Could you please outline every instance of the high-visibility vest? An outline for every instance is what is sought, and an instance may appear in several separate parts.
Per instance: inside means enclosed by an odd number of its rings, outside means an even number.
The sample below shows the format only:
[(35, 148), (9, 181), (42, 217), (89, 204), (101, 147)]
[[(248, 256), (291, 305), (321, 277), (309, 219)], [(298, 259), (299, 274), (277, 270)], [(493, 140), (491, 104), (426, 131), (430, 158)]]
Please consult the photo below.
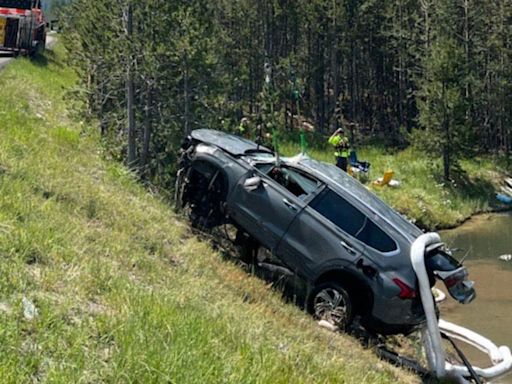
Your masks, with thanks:
[(335, 154), (334, 152), (335, 157), (343, 157), (348, 158), (349, 156), (349, 142), (348, 138), (344, 136), (337, 135), (335, 136), (330, 138), (329, 140), (329, 144), (333, 145), (335, 148)]

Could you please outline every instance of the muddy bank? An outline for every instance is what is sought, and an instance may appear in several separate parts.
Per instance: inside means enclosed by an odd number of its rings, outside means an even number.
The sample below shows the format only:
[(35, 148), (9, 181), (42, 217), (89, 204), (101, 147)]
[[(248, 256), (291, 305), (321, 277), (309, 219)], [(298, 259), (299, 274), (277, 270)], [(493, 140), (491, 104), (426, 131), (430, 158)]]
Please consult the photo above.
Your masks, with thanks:
[(445, 231), (457, 229), (464, 226), (469, 225), (475, 221), (476, 222), (483, 220), (487, 220), (497, 215), (503, 215), (512, 214), (512, 207), (505, 206), (507, 207), (494, 208), (490, 210), (476, 212), (464, 219), (450, 226), (446, 226), (435, 228), (427, 228), (420, 226), (421, 229), (425, 231)]

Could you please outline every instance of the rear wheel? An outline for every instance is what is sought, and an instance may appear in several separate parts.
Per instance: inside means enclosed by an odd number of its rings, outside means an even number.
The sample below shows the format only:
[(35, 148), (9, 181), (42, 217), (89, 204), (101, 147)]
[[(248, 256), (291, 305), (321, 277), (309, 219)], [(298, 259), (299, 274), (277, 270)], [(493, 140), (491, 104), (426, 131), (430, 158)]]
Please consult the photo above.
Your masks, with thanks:
[(315, 319), (326, 321), (332, 325), (343, 331), (351, 324), (354, 316), (352, 300), (346, 290), (337, 282), (327, 282), (321, 284), (314, 288), (309, 297), (308, 304), (308, 311), (313, 315)]

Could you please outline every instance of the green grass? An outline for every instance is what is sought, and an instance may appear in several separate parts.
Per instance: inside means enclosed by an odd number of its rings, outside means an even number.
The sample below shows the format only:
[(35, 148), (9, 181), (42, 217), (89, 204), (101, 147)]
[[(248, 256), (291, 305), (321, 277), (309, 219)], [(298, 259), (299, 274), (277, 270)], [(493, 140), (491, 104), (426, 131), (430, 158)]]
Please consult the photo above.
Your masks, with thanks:
[[(464, 173), (455, 178), (455, 182), (449, 183), (443, 182), (441, 163), (439, 159), (432, 159), (427, 155), (410, 148), (403, 151), (390, 152), (386, 149), (374, 146), (369, 146), (358, 149), (358, 159), (371, 162), (370, 180), (364, 183), (385, 201), (424, 229), (433, 230), (450, 228), (456, 226), (476, 214), (495, 210), (501, 208), (495, 198), (495, 192), (499, 190), (499, 185), (507, 173), (492, 157), (475, 158), (460, 162)], [(371, 182), (384, 174), (387, 169), (394, 170), (394, 178), (402, 183), (399, 188), (385, 187), (374, 187)], [(308, 151), (309, 155), (316, 159), (328, 162), (334, 162), (332, 148), (312, 148)], [(281, 151), (288, 156), (295, 154), (300, 151), (299, 145), (293, 142), (288, 142), (281, 146)]]
[[(2, 383), (44, 382), (65, 383), (374, 383), (416, 382), (415, 377), (381, 362), (350, 337), (332, 334), (318, 327), (311, 318), (294, 306), (287, 304), (261, 281), (248, 275), (235, 265), (227, 262), (207, 244), (192, 236), (186, 223), (181, 222), (164, 202), (149, 193), (119, 164), (104, 160), (96, 130), (72, 118), (68, 110), (69, 91), (76, 85), (73, 73), (62, 64), (63, 51), (59, 47), (45, 59), (36, 63), (21, 58), (0, 73), (0, 377)], [(24, 318), (22, 304), (24, 295), (36, 305), (40, 314), (31, 321)]]

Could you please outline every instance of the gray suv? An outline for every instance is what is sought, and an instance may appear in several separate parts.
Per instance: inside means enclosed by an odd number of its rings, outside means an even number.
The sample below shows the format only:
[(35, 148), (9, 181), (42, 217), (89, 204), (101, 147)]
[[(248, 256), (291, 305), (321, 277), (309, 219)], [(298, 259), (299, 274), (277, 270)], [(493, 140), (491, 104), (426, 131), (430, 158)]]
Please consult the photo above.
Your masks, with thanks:
[[(345, 329), (357, 315), (366, 329), (381, 334), (409, 333), (426, 320), (419, 295), (417, 279), (410, 260), (411, 244), (423, 232), (387, 205), (360, 183), (333, 165), (317, 161), (303, 155), (292, 158), (279, 158), (271, 150), (243, 138), (212, 130), (203, 129), (194, 131), (184, 140), (176, 184), (176, 200), (177, 208), (186, 210), (193, 225), (210, 229), (228, 223), (237, 227), (236, 242), (243, 247), (247, 259), (252, 262), (271, 264), (285, 275), (292, 277), (287, 280), (301, 299), (304, 306), (315, 318), (327, 321), (340, 329)], [(469, 303), (476, 295), (464, 267), (457, 262), (443, 244), (439, 243), (426, 250), (426, 266), (433, 287), (436, 278), (442, 279), (453, 297), (462, 303)]]

